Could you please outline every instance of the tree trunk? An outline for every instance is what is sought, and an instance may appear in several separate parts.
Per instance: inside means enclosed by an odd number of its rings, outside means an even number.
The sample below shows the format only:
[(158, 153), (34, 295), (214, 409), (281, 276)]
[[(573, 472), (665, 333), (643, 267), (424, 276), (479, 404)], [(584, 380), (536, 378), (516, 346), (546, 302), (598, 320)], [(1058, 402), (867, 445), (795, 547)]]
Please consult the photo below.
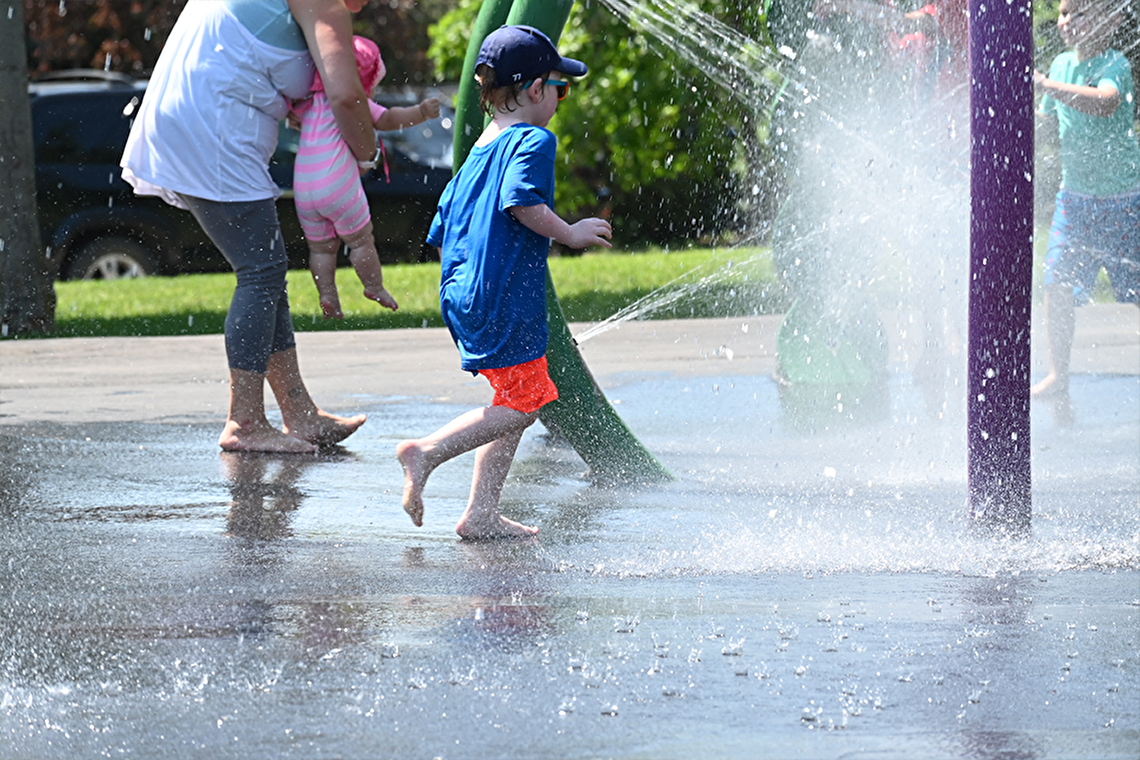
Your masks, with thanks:
[(0, 0), (0, 103), (5, 104), (0, 110), (0, 305), (2, 309), (0, 332), (5, 337), (54, 330), (55, 297), (52, 276), (41, 241), (36, 208), (34, 158), (30, 104), (27, 94), (23, 0)]

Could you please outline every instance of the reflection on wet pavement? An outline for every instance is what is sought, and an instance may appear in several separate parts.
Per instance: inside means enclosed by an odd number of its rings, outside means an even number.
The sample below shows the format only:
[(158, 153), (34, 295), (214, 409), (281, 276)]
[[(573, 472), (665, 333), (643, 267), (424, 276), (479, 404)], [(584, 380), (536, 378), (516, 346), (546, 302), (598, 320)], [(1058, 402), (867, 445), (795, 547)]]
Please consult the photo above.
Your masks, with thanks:
[(391, 451), (404, 436), (452, 418), (455, 408), (401, 400), (376, 405), (362, 434), (316, 457), (218, 453), (214, 425), (46, 424), (2, 428), (0, 631), (0, 756), (14, 758), (125, 756), (549, 758), (838, 757), (1011, 758), (1136, 757), (1140, 726), (1140, 511), (1140, 382), (1135, 377), (1083, 376), (1074, 391), (1079, 423), (1064, 431), (1034, 410), (1034, 535), (1022, 540), (986, 541), (965, 531), (963, 436), (951, 421), (932, 426), (904, 383), (891, 389), (899, 409), (886, 425), (812, 435), (781, 427), (775, 388), (766, 378), (675, 379), (646, 375), (615, 391), (626, 421), (679, 478), (674, 484), (606, 488), (583, 480), (581, 460), (534, 428), (525, 439), (504, 495), (504, 512), (542, 528), (536, 543), (465, 543), (451, 532), (469, 489), (470, 458), (441, 467), (428, 485), (426, 528), (414, 529), (398, 505), (402, 477)]

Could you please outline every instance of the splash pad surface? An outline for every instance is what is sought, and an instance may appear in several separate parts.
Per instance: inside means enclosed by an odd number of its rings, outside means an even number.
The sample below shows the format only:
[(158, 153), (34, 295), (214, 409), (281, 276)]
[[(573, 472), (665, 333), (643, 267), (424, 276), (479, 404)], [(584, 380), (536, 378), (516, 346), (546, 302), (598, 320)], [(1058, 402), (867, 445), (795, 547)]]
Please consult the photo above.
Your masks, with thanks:
[(1025, 541), (971, 537), (966, 527), (964, 430), (956, 419), (929, 420), (902, 359), (891, 364), (891, 419), (876, 424), (803, 434), (785, 426), (770, 371), (776, 321), (732, 320), (627, 324), (584, 344), (583, 354), (632, 430), (678, 477), (646, 488), (592, 486), (573, 452), (528, 431), (504, 495), (504, 512), (541, 526), (541, 540), (523, 545), (462, 543), (451, 532), (470, 486), (470, 458), (440, 468), (428, 483), (426, 528), (414, 529), (398, 506), (400, 473), (391, 451), (399, 439), (431, 429), (488, 395), (458, 370), (440, 331), (302, 336), (301, 359), (317, 398), (334, 410), (370, 412), (369, 423), (343, 447), (316, 458), (237, 456), (216, 451), (223, 353), (210, 339), (101, 342), (102, 361), (83, 368), (85, 394), (66, 411), (50, 392), (94, 345), (83, 341), (3, 343), (3, 581), (0, 722), (5, 757), (155, 756), (334, 757), (931, 757), (1135, 757), (1140, 686), (1140, 515), (1140, 377), (1130, 367), (1136, 342), (1134, 308), (1118, 327), (1078, 344), (1074, 428), (1057, 428), (1046, 407), (1033, 408), (1034, 531)]

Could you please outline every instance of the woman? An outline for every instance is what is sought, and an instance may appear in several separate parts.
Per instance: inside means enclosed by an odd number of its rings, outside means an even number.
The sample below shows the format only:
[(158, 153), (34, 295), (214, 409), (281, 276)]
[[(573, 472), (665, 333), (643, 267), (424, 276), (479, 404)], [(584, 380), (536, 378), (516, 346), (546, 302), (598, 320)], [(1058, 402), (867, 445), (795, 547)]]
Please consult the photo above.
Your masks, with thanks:
[[(152, 75), (143, 104), (132, 127), (121, 164), (124, 176), (138, 194), (157, 195), (176, 206), (189, 209), (235, 270), (238, 281), (226, 320), (225, 341), (230, 371), (229, 415), (218, 443), (224, 450), (305, 453), (346, 438), (364, 423), (365, 416), (341, 417), (325, 413), (313, 402), (300, 375), (286, 289), (287, 258), (274, 204), (280, 192), (268, 173), (280, 119), (285, 117), (289, 99), (307, 98), (315, 66), (322, 79), (340, 131), (362, 167), (375, 163), (378, 152), (364, 90), (357, 72), (352, 37), (351, 14), (359, 11), (368, 0), (189, 0), (174, 27)], [(277, 430), (267, 421), (264, 404), (264, 383), (267, 378), (280, 407), (285, 430)]]

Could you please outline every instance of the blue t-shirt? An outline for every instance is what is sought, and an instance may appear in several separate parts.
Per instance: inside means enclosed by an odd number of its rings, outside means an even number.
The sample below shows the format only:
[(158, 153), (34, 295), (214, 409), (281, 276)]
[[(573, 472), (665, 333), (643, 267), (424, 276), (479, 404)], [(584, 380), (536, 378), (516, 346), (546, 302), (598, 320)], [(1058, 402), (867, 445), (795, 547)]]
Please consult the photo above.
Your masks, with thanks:
[(462, 167), (443, 192), (426, 242), (442, 248), (440, 297), (442, 316), (460, 351), (462, 368), (471, 371), (509, 367), (544, 356), (548, 339), (545, 293), (549, 239), (529, 230), (506, 212), (509, 207), (553, 204), (556, 137), (544, 128), (518, 123), (506, 129), (488, 145), (473, 148)]

